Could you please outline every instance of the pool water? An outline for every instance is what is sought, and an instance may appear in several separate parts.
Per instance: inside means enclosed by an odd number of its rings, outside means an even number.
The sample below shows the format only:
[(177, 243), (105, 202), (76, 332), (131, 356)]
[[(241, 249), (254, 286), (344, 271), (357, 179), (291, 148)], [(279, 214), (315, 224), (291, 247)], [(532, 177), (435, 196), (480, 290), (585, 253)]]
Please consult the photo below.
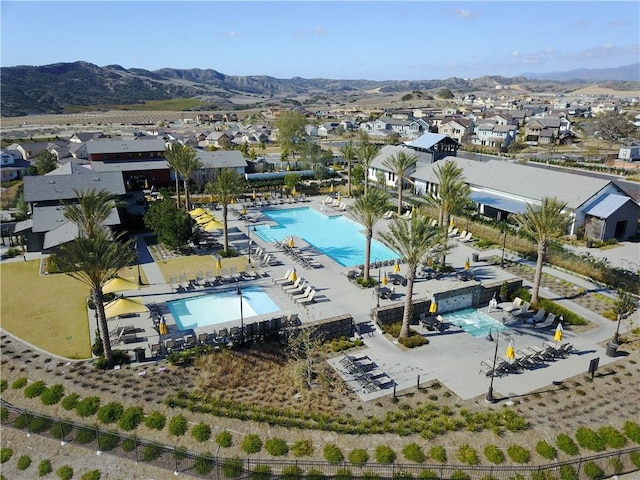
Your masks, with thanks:
[[(233, 289), (211, 294), (166, 302), (179, 330), (188, 330), (237, 320), (241, 319), (240, 306), (240, 300), (237, 294), (237, 290)], [(281, 310), (259, 286), (250, 286), (241, 289), (242, 299), (242, 315), (244, 319)]]
[(486, 337), (489, 333), (491, 328), (493, 327), (499, 331), (504, 331), (509, 329), (506, 326), (480, 311), (472, 308), (456, 311), (442, 315), (445, 320), (455, 325), (459, 325), (464, 331), (475, 337)]
[[(256, 234), (263, 240), (270, 243), (282, 241), (291, 236), (301, 238), (306, 242), (341, 265), (346, 266), (354, 266), (364, 263), (366, 240), (363, 226), (342, 215), (329, 216), (308, 207), (278, 210), (267, 210), (262, 213), (277, 224), (276, 226), (262, 225), (257, 227)], [(395, 260), (400, 257), (393, 251), (377, 240), (372, 239), (370, 258), (372, 262), (377, 261)]]

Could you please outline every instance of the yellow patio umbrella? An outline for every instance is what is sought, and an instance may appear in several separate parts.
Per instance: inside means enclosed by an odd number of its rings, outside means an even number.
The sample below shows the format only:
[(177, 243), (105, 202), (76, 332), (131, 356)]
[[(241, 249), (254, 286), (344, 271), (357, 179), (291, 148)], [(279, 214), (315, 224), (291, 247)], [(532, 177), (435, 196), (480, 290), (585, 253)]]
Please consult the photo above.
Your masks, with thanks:
[(286, 171), (290, 171), (290, 165), (291, 164), (287, 163)]
[(436, 304), (435, 300), (431, 300), (430, 306), (429, 309), (429, 313), (431, 313), (432, 314), (437, 312), (437, 302)]
[(103, 293), (112, 293), (124, 291), (131, 290), (139, 289), (139, 286), (132, 277), (130, 278), (125, 278), (116, 276), (105, 283), (102, 289)]
[(289, 239), (288, 243), (288, 247), (290, 248), (294, 248), (295, 246), (294, 240), (292, 235)]
[(257, 196), (256, 193), (256, 192), (254, 188), (252, 195), (253, 200), (255, 200)]
[(168, 328), (165, 322), (161, 322), (159, 325), (159, 333), (160, 335), (164, 335), (168, 334)]
[(563, 335), (563, 329), (561, 321), (557, 326), (555, 332), (554, 336), (554, 340), (559, 343), (562, 339)]
[(290, 275), (289, 280), (292, 282), (296, 282), (297, 280), (297, 273), (295, 269), (295, 267)]
[(295, 186), (292, 190), (291, 194), (295, 196), (296, 194), (297, 196), (297, 192)]
[(214, 220), (214, 218), (211, 214), (205, 213), (195, 219), (198, 225), (202, 225)]
[(216, 261), (216, 268), (218, 271), (218, 273), (219, 275), (222, 268), (222, 265), (221, 258), (218, 257)]
[(515, 346), (513, 340), (511, 340), (508, 345), (506, 352), (506, 355), (507, 359), (511, 361), (515, 359)]
[(464, 268), (465, 270), (469, 270), (470, 268), (470, 263), (469, 258), (467, 258), (465, 264), (464, 263)]
[(453, 228), (455, 224), (454, 225), (454, 220), (452, 216), (450, 219), (449, 227)]
[(112, 318), (124, 315), (136, 313), (144, 313), (150, 311), (142, 302), (142, 297), (132, 297), (130, 298), (120, 297), (104, 305), (105, 314), (106, 318)]
[(338, 194), (337, 199), (338, 202), (340, 202), (342, 198), (340, 194)]
[(214, 219), (213, 219), (204, 225), (203, 229), (207, 232), (211, 232), (217, 230), (223, 229), (224, 227), (222, 223)]
[(246, 207), (243, 206), (241, 210), (241, 214), (244, 215), (248, 214), (247, 213)]
[(334, 186), (332, 183), (329, 190), (331, 194), (332, 193), (334, 192)]
[(381, 282), (383, 286), (386, 286), (388, 283), (388, 279), (386, 273), (386, 271), (384, 275), (382, 278)]
[(394, 265), (393, 270), (394, 273), (399, 273), (400, 271), (400, 267), (399, 263), (396, 262)]
[(204, 209), (200, 207), (199, 207), (190, 211), (189, 214), (192, 218), (196, 218), (208, 212)]

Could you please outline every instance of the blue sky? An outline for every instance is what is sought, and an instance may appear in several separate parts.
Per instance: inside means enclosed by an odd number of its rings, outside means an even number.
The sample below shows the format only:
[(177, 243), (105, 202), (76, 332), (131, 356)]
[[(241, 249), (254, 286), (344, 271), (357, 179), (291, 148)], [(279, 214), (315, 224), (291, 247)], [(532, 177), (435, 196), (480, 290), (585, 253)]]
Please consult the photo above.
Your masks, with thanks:
[(101, 66), (117, 64), (127, 68), (159, 69), (164, 67), (213, 69), (228, 75), (267, 75), (279, 78), (303, 77), (311, 78), (387, 80), (427, 80), (453, 77), (474, 78), (486, 75), (516, 76), (526, 72), (548, 72), (587, 68), (617, 67), (639, 62), (640, 4), (636, 1), (582, 2), (476, 1), (469, 2), (399, 1), (287, 1), (283, 2), (213, 1), (178, 2), (161, 1), (63, 2), (1, 1), (1, 66), (41, 65), (82, 60)]

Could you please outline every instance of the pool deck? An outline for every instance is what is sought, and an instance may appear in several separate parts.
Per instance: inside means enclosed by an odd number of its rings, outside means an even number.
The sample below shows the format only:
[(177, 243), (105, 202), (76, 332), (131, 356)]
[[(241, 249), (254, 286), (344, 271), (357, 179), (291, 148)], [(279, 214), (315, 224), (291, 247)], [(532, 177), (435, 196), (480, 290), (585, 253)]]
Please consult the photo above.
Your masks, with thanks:
[[(280, 265), (260, 267), (265, 277), (239, 282), (240, 287), (247, 282), (261, 286), (281, 309), (280, 313), (244, 319), (245, 324), (276, 316), (297, 314), (303, 323), (350, 313), (366, 346), (356, 354), (366, 356), (395, 383), (395, 391), (399, 396), (405, 390), (437, 380), (463, 399), (482, 399), (488, 390), (490, 378), (480, 371), (480, 362), (493, 360), (495, 343), (469, 335), (454, 324), (442, 333), (417, 329), (429, 339), (429, 345), (407, 350), (383, 334), (371, 321), (371, 312), (377, 302), (374, 290), (361, 288), (349, 281), (346, 274), (351, 268), (341, 266), (296, 238), (296, 246), (313, 254), (324, 268), (304, 268), (271, 244), (266, 244), (251, 234), (253, 241), (280, 261)], [(501, 399), (517, 397), (587, 371), (591, 360), (599, 357), (600, 367), (617, 360), (605, 355), (606, 342), (613, 337), (617, 324), (558, 296), (549, 290), (542, 289), (540, 293), (587, 318), (597, 326), (588, 332), (576, 334), (565, 328), (563, 342), (571, 342), (578, 351), (566, 358), (547, 363), (540, 368), (493, 378), (494, 396)], [(218, 289), (236, 288), (232, 285), (208, 288), (199, 287), (184, 293), (175, 293), (151, 257), (143, 236), (138, 236), (138, 254), (149, 285), (137, 291), (123, 292), (127, 296), (141, 296), (145, 302), (160, 305), (169, 300), (214, 292)], [(473, 253), (479, 253), (479, 261), (470, 264), (478, 282), (500, 282), (514, 276), (499, 268), (488, 264), (486, 260), (502, 253), (500, 249), (477, 251), (472, 244), (450, 240), (453, 247), (447, 257), (448, 264), (460, 269)], [(553, 342), (553, 329), (539, 330), (515, 322), (504, 311), (489, 312), (493, 318), (510, 326), (508, 337), (514, 340), (517, 349), (525, 350), (530, 346), (540, 346), (544, 340)], [(272, 282), (292, 267), (317, 290), (316, 302), (304, 307), (296, 304)], [(113, 346), (129, 350), (144, 348), (149, 359), (151, 345), (160, 339), (149, 314), (120, 320), (121, 325), (133, 325), (140, 330), (138, 342)], [(459, 281), (453, 273), (438, 280), (419, 279), (414, 286), (414, 298), (430, 298), (434, 293), (470, 284)], [(394, 388), (388, 387), (368, 392), (347, 372), (340, 362), (344, 355), (337, 355), (329, 361), (365, 402), (392, 393)], [(253, 224), (230, 217), (231, 243), (240, 249), (247, 246), (247, 229)], [(554, 275), (590, 290), (602, 290), (591, 282), (545, 266)], [(183, 338), (188, 332), (179, 332), (170, 314), (163, 311), (170, 333), (162, 338)], [(306, 203), (280, 206), (271, 208), (289, 208), (307, 206), (321, 211), (323, 197), (317, 197)], [(508, 339), (502, 333), (499, 337), (498, 355), (505, 356)], [(404, 302), (405, 287), (395, 286), (398, 298), (392, 302)], [(260, 208), (250, 208), (248, 214), (260, 222)], [(325, 206), (325, 213), (350, 216), (349, 211), (333, 211)], [(382, 220), (376, 224), (375, 233), (385, 228), (390, 220)], [(94, 331), (95, 321), (91, 312), (88, 317), (90, 332)], [(383, 267), (379, 274), (391, 273), (391, 267)], [(392, 300), (380, 299), (380, 305), (389, 305)], [(372, 269), (370, 274), (377, 278), (379, 269)], [(193, 332), (196, 336), (208, 330), (204, 328)], [(116, 328), (116, 321), (109, 320), (110, 328)], [(213, 325), (216, 329), (233, 325)], [(407, 266), (402, 266), (400, 274), (404, 274)], [(481, 311), (488, 313), (485, 305)], [(343, 199), (349, 205), (351, 199)]]

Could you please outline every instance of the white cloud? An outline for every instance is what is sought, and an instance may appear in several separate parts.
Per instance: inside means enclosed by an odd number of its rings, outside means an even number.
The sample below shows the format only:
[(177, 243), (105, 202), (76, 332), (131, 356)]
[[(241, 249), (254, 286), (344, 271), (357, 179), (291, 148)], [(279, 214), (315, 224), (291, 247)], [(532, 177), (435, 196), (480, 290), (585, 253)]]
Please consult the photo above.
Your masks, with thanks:
[(457, 8), (453, 8), (449, 10), (453, 15), (459, 18), (467, 19), (471, 19), (478, 18), (479, 14), (476, 13), (469, 10)]

